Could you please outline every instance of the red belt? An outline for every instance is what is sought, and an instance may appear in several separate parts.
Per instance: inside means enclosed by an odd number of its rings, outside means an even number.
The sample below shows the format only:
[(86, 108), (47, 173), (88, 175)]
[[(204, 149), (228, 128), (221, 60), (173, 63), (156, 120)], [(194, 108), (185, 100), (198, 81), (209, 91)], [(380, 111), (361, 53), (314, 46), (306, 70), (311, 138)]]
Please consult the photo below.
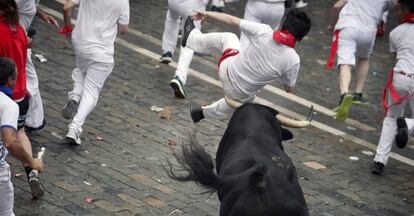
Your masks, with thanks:
[(229, 57), (234, 56), (240, 53), (237, 49), (227, 48), (229, 49), (224, 50), (221, 56), (218, 61), (218, 67), (220, 67), (221, 63), (226, 59)]
[(334, 37), (331, 44), (331, 50), (329, 58), (326, 66), (324, 67), (327, 69), (329, 69), (333, 67), (335, 58), (337, 53), (338, 45), (339, 36), (340, 30), (336, 30), (334, 33)]
[[(394, 70), (391, 70), (387, 81), (384, 87), (382, 99), (383, 105), (386, 112), (388, 112), (388, 110), (391, 106), (389, 105), (386, 96), (387, 98), (387, 90), (388, 88), (391, 97), (394, 103), (394, 104), (398, 104), (404, 101), (409, 99), (412, 95), (413, 94), (409, 94), (405, 96), (400, 96), (398, 92), (393, 84), (393, 82)], [(414, 78), (414, 74), (408, 74), (404, 72), (400, 71), (402, 72), (396, 72), (399, 74), (404, 75), (411, 78)]]

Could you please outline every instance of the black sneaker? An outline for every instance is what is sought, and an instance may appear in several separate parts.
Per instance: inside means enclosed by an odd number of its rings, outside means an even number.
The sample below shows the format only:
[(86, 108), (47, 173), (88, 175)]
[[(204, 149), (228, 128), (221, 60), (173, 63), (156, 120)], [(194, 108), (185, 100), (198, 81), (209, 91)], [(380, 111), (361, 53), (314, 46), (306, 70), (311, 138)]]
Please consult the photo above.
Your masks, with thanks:
[(385, 165), (383, 163), (379, 162), (374, 162), (374, 163), (371, 168), (371, 172), (376, 175), (381, 175), (383, 173)]
[(43, 187), (38, 178), (38, 174), (36, 170), (32, 170), (29, 174), (29, 180), (28, 180), (31, 190), (32, 195), (34, 199), (36, 199), (42, 197), (45, 193)]
[(79, 103), (74, 100), (70, 100), (65, 106), (62, 111), (62, 116), (67, 119), (72, 119), (76, 114), (78, 109)]
[(191, 32), (195, 27), (194, 22), (191, 17), (192, 16), (187, 16), (184, 20), (182, 27), (182, 36), (181, 43), (183, 47), (186, 47), (188, 37)]
[(165, 52), (165, 54), (164, 52), (159, 60), (159, 62), (165, 64), (169, 64), (172, 60), (172, 53), (170, 52)]
[(27, 126), (25, 126), (25, 130), (26, 134), (30, 134), (43, 131), (46, 128), (47, 122), (45, 118), (42, 123), (42, 125), (38, 126), (40, 127), (35, 128)]
[(175, 97), (185, 99), (186, 95), (185, 91), (184, 90), (184, 86), (180, 79), (176, 76), (170, 81), (170, 84), (174, 91)]
[(395, 140), (397, 147), (402, 148), (403, 148), (407, 145), (408, 139), (408, 128), (404, 117), (399, 117), (397, 120), (397, 133), (395, 137)]
[(205, 118), (204, 117), (204, 116), (202, 108), (199, 104), (195, 103), (194, 103), (190, 105), (190, 111), (191, 117), (194, 123), (196, 123)]
[(369, 102), (366, 96), (362, 93), (354, 93), (353, 96), (353, 104), (360, 105), (368, 105), (369, 103)]
[(222, 13), (224, 12), (221, 8), (213, 5), (210, 10), (210, 11)]

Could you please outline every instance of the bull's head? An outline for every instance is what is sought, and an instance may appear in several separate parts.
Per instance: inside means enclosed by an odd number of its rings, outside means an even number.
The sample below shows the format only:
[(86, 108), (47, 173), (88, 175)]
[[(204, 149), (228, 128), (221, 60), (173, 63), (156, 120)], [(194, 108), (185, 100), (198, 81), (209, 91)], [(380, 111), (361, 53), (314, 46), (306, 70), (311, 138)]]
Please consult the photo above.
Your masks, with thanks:
[[(307, 120), (295, 120), (287, 117), (280, 114), (277, 114), (276, 117), (281, 123), (283, 125), (287, 127), (296, 128), (302, 128), (306, 127), (310, 125), (313, 118), (313, 106), (311, 106), (309, 113), (306, 119)], [(225, 100), (227, 104), (231, 107), (235, 109), (241, 106), (243, 104), (241, 103), (226, 96), (225, 95)]]

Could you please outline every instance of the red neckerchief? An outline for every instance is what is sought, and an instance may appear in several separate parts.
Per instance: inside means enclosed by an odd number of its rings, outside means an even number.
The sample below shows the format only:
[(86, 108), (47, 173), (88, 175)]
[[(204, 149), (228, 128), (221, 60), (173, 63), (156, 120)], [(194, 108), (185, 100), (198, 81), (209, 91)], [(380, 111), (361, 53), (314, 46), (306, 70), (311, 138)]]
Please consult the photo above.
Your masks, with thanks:
[(291, 33), (286, 30), (281, 30), (279, 31), (274, 31), (273, 35), (273, 39), (278, 43), (279, 43), (283, 44), (292, 48), (295, 48), (296, 40), (295, 36)]
[(403, 23), (410, 23), (414, 24), (414, 13), (409, 13), (409, 14), (405, 16), (402, 20)]

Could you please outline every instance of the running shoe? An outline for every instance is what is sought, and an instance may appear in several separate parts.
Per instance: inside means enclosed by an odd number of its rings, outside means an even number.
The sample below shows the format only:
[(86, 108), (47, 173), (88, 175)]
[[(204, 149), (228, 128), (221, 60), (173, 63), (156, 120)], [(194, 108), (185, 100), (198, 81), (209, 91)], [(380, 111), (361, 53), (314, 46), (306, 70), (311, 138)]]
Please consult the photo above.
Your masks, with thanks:
[(198, 103), (194, 103), (190, 105), (190, 111), (191, 117), (194, 123), (196, 123), (205, 118), (204, 117), (203, 111), (201, 105), (197, 104)]
[(349, 110), (353, 102), (353, 97), (351, 94), (345, 93), (341, 95), (341, 97), (339, 105), (336, 109), (336, 119), (339, 121), (344, 121), (346, 120), (348, 116)]
[(385, 165), (383, 163), (379, 162), (374, 162), (374, 163), (371, 168), (371, 172), (376, 175), (381, 175), (383, 173)]
[(185, 99), (186, 95), (185, 91), (184, 90), (184, 86), (181, 80), (176, 76), (170, 81), (170, 84), (174, 91), (175, 97)]
[(184, 20), (182, 27), (182, 38), (181, 43), (183, 47), (186, 47), (187, 42), (189, 35), (194, 28), (195, 28), (194, 21), (193, 21), (191, 16), (187, 16)]
[(408, 141), (408, 128), (404, 117), (399, 117), (397, 120), (397, 133), (395, 137), (395, 140), (397, 147), (402, 149), (403, 148), (407, 145)]
[(74, 100), (70, 100), (65, 106), (62, 111), (62, 116), (67, 119), (71, 119), (76, 115), (78, 108), (79, 104), (78, 102)]
[(353, 96), (353, 102), (351, 103), (358, 105), (368, 105), (369, 103), (369, 102), (366, 96), (362, 93), (354, 93)]
[(165, 52), (165, 54), (164, 52), (159, 60), (159, 62), (165, 64), (170, 64), (168, 63), (172, 62), (172, 53), (170, 52)]
[(303, 8), (307, 6), (307, 2), (306, 2), (302, 0), (298, 0), (300, 1), (296, 1), (295, 6), (295, 7), (299, 9), (299, 8)]
[(81, 133), (75, 128), (69, 127), (68, 134), (67, 132), (66, 138), (70, 145), (71, 144), (75, 145), (79, 145), (81, 144), (81, 140), (80, 137)]

